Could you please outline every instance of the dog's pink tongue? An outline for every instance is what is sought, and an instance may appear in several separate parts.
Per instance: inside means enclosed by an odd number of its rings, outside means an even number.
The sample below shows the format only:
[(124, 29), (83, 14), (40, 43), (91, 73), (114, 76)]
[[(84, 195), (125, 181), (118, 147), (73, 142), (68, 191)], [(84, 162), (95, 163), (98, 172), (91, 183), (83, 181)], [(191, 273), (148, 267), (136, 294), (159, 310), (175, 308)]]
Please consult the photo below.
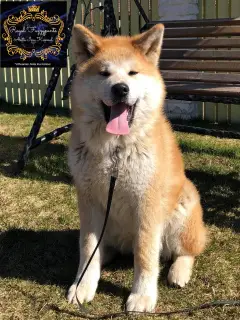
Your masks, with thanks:
[(127, 118), (128, 114), (128, 108), (126, 104), (122, 103), (119, 103), (115, 105), (111, 107), (110, 106), (111, 110), (110, 119), (106, 127), (106, 131), (112, 134), (121, 135), (125, 135), (129, 134), (129, 126)]

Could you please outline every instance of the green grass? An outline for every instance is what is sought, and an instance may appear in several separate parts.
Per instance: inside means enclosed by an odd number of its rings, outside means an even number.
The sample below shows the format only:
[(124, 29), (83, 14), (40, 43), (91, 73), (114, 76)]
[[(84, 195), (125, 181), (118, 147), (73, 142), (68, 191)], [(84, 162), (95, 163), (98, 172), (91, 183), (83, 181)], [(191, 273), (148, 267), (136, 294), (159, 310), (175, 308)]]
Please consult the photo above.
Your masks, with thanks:
[[(51, 309), (51, 303), (66, 311), (77, 311), (77, 307), (68, 304), (65, 297), (67, 289), (75, 276), (78, 260), (78, 231), (79, 225), (75, 192), (67, 166), (66, 155), (69, 133), (50, 143), (46, 144), (33, 151), (25, 171), (20, 177), (11, 176), (12, 167), (22, 149), (25, 137), (28, 133), (35, 115), (29, 108), (9, 107), (0, 112), (0, 226), (1, 230), (0, 239), (0, 319), (78, 319), (72, 315)], [(168, 311), (191, 306), (218, 299), (237, 299), (239, 295), (239, 266), (240, 256), (239, 252), (240, 174), (240, 142), (236, 140), (223, 140), (211, 137), (177, 133), (178, 139), (184, 154), (187, 175), (194, 181), (199, 188), (204, 209), (204, 217), (210, 231), (211, 241), (205, 252), (197, 259), (195, 268), (191, 282), (183, 289), (169, 288), (165, 278), (170, 264), (162, 263), (159, 284), (158, 311)], [(133, 276), (133, 264), (132, 257), (119, 257), (103, 270), (96, 297), (87, 307), (90, 311), (98, 314), (121, 311), (130, 292)], [(174, 315), (169, 319), (213, 319), (220, 320), (240, 318), (239, 309), (234, 306), (194, 312), (191, 316), (185, 315)], [(41, 132), (49, 131), (67, 123), (71, 120), (65, 116), (47, 115)], [(128, 315), (127, 319), (134, 318)]]

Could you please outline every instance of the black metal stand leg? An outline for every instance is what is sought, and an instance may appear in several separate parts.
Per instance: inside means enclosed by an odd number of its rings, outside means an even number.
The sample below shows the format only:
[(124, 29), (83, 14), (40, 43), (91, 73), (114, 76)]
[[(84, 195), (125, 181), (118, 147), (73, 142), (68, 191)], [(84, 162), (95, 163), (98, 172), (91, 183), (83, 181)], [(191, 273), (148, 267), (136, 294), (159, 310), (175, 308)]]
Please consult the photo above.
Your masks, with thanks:
[(69, 95), (71, 90), (71, 86), (74, 76), (76, 68), (76, 64), (73, 64), (71, 67), (71, 72), (66, 84), (65, 85), (63, 89), (63, 93), (62, 100), (65, 100), (69, 98)]
[(40, 129), (48, 107), (58, 80), (61, 68), (56, 66), (53, 70), (48, 86), (48, 87), (45, 93), (44, 98), (31, 129), (25, 145), (19, 160), (17, 166), (16, 174), (19, 174), (23, 169), (25, 165), (29, 155), (30, 150), (38, 134)]
[[(29, 155), (29, 153), (38, 134), (40, 129), (48, 107), (50, 102), (58, 80), (61, 68), (62, 67), (54, 67), (47, 89), (45, 93), (44, 98), (31, 129), (25, 145), (17, 165), (17, 169), (15, 173), (18, 174), (22, 171), (25, 165)], [(78, 0), (71, 0), (71, 4), (69, 12), (67, 21), (66, 36), (63, 43), (62, 47), (62, 51), (66, 54), (68, 45), (70, 40), (71, 34), (72, 29), (77, 9)]]
[(70, 123), (66, 125), (56, 129), (34, 140), (33, 145), (32, 143), (31, 149), (35, 148), (43, 143), (44, 143), (48, 142), (57, 137), (58, 137), (64, 133), (65, 133), (71, 130), (72, 126), (72, 123)]

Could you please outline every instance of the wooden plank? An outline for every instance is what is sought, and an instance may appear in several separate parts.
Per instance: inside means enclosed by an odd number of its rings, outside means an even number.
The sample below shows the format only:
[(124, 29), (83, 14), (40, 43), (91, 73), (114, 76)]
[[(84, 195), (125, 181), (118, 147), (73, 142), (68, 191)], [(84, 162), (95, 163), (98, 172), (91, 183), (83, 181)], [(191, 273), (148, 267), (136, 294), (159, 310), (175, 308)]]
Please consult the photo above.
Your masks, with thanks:
[(180, 81), (193, 81), (204, 82), (209, 83), (207, 82), (221, 83), (236, 84), (240, 84), (240, 74), (215, 73), (201, 72), (193, 72), (165, 71), (161, 71), (162, 76), (165, 80)]
[[(83, 12), (82, 13), (83, 7), (83, 1), (81, 0), (78, 3), (77, 10), (74, 22), (76, 24), (82, 24)], [(69, 1), (67, 1), (67, 12), (69, 12), (71, 2)]]
[(37, 73), (38, 85), (39, 83), (38, 88), (38, 105), (41, 105), (42, 100), (41, 95), (41, 85), (42, 85), (40, 81), (41, 77), (40, 79), (40, 69), (42, 68), (37, 68)]
[(20, 103), (20, 99), (18, 91), (18, 76), (17, 69), (19, 68), (11, 68), (12, 70), (12, 92), (14, 104), (18, 104)]
[(198, 50), (168, 50), (164, 49), (161, 54), (161, 58), (166, 59), (188, 59), (215, 60), (240, 60), (240, 50), (236, 50), (232, 51), (228, 50), (206, 50), (202, 51)]
[(9, 68), (3, 68), (4, 78), (4, 98), (8, 103), (9, 98), (8, 100), (8, 89), (7, 87), (8, 83), (7, 79), (8, 81), (7, 76), (7, 69)]
[[(231, 121), (229, 122), (236, 124), (240, 124), (240, 105), (230, 105), (232, 106), (228, 108), (231, 110), (230, 116), (231, 116), (229, 120)], [(240, 1), (238, 0), (231, 0), (230, 5), (230, 11), (231, 17), (240, 17)]]
[(222, 103), (218, 103), (217, 106), (217, 122), (220, 123), (228, 123), (228, 106), (230, 105)]
[[(90, 28), (91, 29), (90, 27), (91, 23), (91, 15), (86, 13), (90, 12), (91, 5), (91, 1), (87, 0), (89, 1), (85, 1), (86, 5), (86, 8), (84, 5), (83, 9), (85, 22), (85, 24), (83, 19), (82, 23), (86, 25), (85, 26)], [(88, 14), (87, 15), (86, 15), (84, 14)]]
[(8, 68), (3, 68), (4, 78), (4, 97), (5, 101), (8, 101), (8, 97), (7, 86), (7, 78), (6, 69)]
[(136, 6), (134, 1), (130, 1), (130, 6), (131, 16), (130, 27), (131, 35), (134, 35), (139, 33), (140, 32), (139, 27), (139, 13)]
[(93, 33), (94, 31), (94, 16), (93, 5), (93, 1), (91, 1), (90, 8), (90, 15), (89, 13), (90, 17), (90, 29)]
[(95, 9), (94, 8), (99, 7), (100, 3), (99, 5), (99, 0), (94, 0), (92, 1), (93, 7), (94, 11), (93, 9), (92, 15), (93, 17), (93, 31), (98, 34), (102, 33), (101, 32), (100, 23), (100, 11), (99, 9)]
[(167, 92), (172, 93), (196, 94), (200, 94), (210, 96), (222, 96), (235, 97), (239, 97), (240, 87), (240, 85), (233, 86), (223, 85), (212, 83), (205, 84), (203, 83), (197, 83), (181, 82), (181, 83), (177, 81), (166, 81), (165, 83), (167, 88)]
[(28, 86), (27, 83), (28, 82), (27, 79), (27, 75), (26, 70), (28, 69), (24, 68), (24, 87), (25, 99), (25, 103), (28, 104), (29, 102)]
[(239, 72), (240, 70), (240, 62), (224, 61), (217, 62), (213, 61), (210, 63), (207, 61), (196, 61), (178, 60), (180, 61), (174, 60), (162, 60), (164, 59), (160, 60), (160, 69), (163, 70), (183, 70), (204, 71), (218, 71), (235, 72)]
[(159, 1), (157, 0), (151, 0), (151, 8), (152, 8), (150, 20), (152, 21), (161, 19), (160, 18), (159, 15), (158, 7), (159, 5)]
[(25, 104), (26, 103), (25, 98), (25, 86), (24, 81), (25, 83), (24, 78), (24, 68), (18, 68), (19, 80), (19, 88), (20, 98), (20, 102), (21, 104)]
[(31, 72), (30, 68), (25, 68), (25, 94), (26, 102), (27, 104), (32, 106), (33, 105), (32, 90), (31, 73)]
[[(67, 68), (64, 69), (63, 78), (63, 85), (65, 85), (69, 76), (70, 76), (70, 66), (72, 66), (72, 62), (71, 64), (70, 60), (68, 56), (67, 61)], [(63, 104), (64, 108), (71, 108), (70, 98), (68, 99), (63, 101)]]
[[(215, 19), (216, 17), (216, 0), (204, 0), (204, 13), (203, 18), (206, 19)], [(210, 121), (216, 123), (217, 119), (216, 115), (217, 108), (217, 104), (208, 102), (207, 102), (205, 103), (204, 104), (204, 111), (205, 119)]]
[[(49, 82), (52, 72), (53, 68), (46, 68), (47, 82), (47, 87), (49, 83)], [(52, 97), (52, 98), (49, 104), (50, 106), (55, 107), (56, 105), (56, 94), (54, 90)]]
[(238, 38), (233, 38), (229, 39), (225, 38), (218, 38), (216, 39), (173, 39), (164, 39), (163, 44), (163, 48), (175, 48), (179, 49), (184, 48), (199, 48), (203, 49), (218, 48), (240, 48), (240, 39)]
[(240, 1), (238, 0), (231, 0), (230, 3), (231, 18), (239, 18), (240, 14)]
[(128, 0), (121, 0), (120, 5), (120, 10), (121, 28), (121, 34), (124, 35), (129, 35), (129, 21), (128, 4)]
[[(143, 9), (147, 16), (148, 18), (149, 16), (149, 7), (148, 0), (141, 0), (140, 2)], [(140, 30), (146, 23), (142, 16), (140, 14)]]
[(43, 100), (44, 94), (46, 87), (45, 71), (45, 68), (39, 68), (39, 72), (37, 73), (39, 73), (40, 87), (39, 85), (40, 95), (39, 100), (40, 104), (41, 104)]
[[(227, 123), (228, 121), (228, 106), (227, 104), (219, 103), (217, 105), (217, 122), (220, 123)], [(217, 1), (216, 6), (217, 4), (217, 18), (224, 18), (229, 17), (229, 2), (227, 1)]]
[(238, 124), (239, 126), (240, 122), (240, 106), (238, 105), (236, 105), (232, 104), (231, 107), (231, 118), (230, 120), (232, 124)]
[(116, 20), (116, 24), (119, 34), (120, 32), (119, 26), (120, 20), (119, 22), (119, 17), (120, 11), (119, 13), (120, 0), (117, 0), (113, 1), (114, 12)]
[(6, 90), (7, 102), (14, 103), (13, 100), (12, 91), (12, 87), (11, 72), (11, 68), (7, 68), (5, 69), (6, 71), (5, 75), (6, 77)]
[[(60, 73), (60, 79), (62, 83), (62, 87), (63, 89), (66, 83), (67, 83), (68, 75), (68, 68), (62, 68), (61, 72)], [(69, 106), (69, 104), (68, 99), (66, 100), (62, 100), (63, 106), (64, 108), (68, 108)], [(63, 91), (61, 94), (61, 99), (63, 95)]]
[(6, 100), (5, 93), (5, 88), (4, 90), (5, 86), (4, 71), (5, 71), (4, 68), (0, 68), (0, 97), (5, 100)]
[[(166, 28), (171, 28), (188, 27), (192, 27), (213, 26), (239, 26), (240, 24), (240, 18), (236, 16), (235, 18), (214, 19), (207, 19), (187, 20), (167, 21), (162, 20), (160, 21), (158, 19), (155, 21), (150, 21), (147, 25), (149, 28), (159, 23), (159, 22), (163, 23), (164, 24)], [(215, 11), (215, 7), (213, 7), (213, 10), (209, 10), (210, 15), (214, 15), (215, 14), (214, 9)], [(203, 11), (202, 14), (204, 14)]]
[(199, 11), (198, 16), (198, 20), (202, 20), (204, 15), (204, 0), (198, 0), (198, 5)]
[(229, 5), (228, 1), (218, 1), (216, 2), (217, 8), (216, 6), (217, 12), (217, 17), (218, 19), (223, 18), (230, 18), (229, 15)]
[(29, 82), (30, 82), (30, 84), (31, 88), (29, 93), (31, 96), (32, 101), (31, 105), (34, 106), (35, 106), (35, 100), (36, 90), (37, 92), (33, 79), (33, 68), (29, 68), (30, 74), (30, 78), (26, 80)]
[(227, 36), (239, 36), (240, 34), (240, 26), (223, 26), (219, 27), (197, 27), (192, 28), (188, 27), (182, 28), (169, 28), (171, 29), (165, 28), (164, 38), (177, 38), (181, 37), (185, 38), (192, 37), (206, 37)]
[[(100, 11), (99, 15), (100, 17), (100, 29), (101, 31), (104, 27), (104, 10)], [(117, 18), (116, 16), (116, 25), (118, 31), (119, 25), (118, 16)], [(103, 5), (103, 1), (99, 3), (101, 4), (102, 5)]]
[(32, 68), (32, 80), (33, 86), (32, 84), (33, 89), (34, 99), (34, 106), (39, 106), (40, 104), (41, 98), (40, 100), (39, 94), (39, 90), (41, 83), (39, 82), (40, 78), (39, 80), (39, 74), (38, 69), (40, 68)]

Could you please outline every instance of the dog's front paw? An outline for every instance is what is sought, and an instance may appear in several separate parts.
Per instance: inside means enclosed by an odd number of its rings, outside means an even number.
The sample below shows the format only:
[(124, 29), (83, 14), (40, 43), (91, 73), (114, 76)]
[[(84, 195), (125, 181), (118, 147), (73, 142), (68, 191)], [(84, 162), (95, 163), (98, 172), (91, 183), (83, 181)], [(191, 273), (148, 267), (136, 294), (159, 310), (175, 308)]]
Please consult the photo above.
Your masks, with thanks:
[(149, 312), (153, 312), (155, 308), (156, 304), (156, 297), (152, 296), (143, 295), (135, 293), (131, 293), (127, 301), (126, 306), (127, 311)]
[[(69, 303), (78, 304), (79, 301), (80, 305), (81, 304), (85, 302), (89, 302), (93, 300), (97, 287), (97, 282), (94, 286), (94, 283), (90, 282), (89, 283), (83, 282), (85, 283), (80, 283), (78, 287), (77, 288), (76, 283), (73, 283), (73, 284), (69, 289), (67, 297)], [(78, 299), (78, 301), (77, 302), (77, 297)]]

